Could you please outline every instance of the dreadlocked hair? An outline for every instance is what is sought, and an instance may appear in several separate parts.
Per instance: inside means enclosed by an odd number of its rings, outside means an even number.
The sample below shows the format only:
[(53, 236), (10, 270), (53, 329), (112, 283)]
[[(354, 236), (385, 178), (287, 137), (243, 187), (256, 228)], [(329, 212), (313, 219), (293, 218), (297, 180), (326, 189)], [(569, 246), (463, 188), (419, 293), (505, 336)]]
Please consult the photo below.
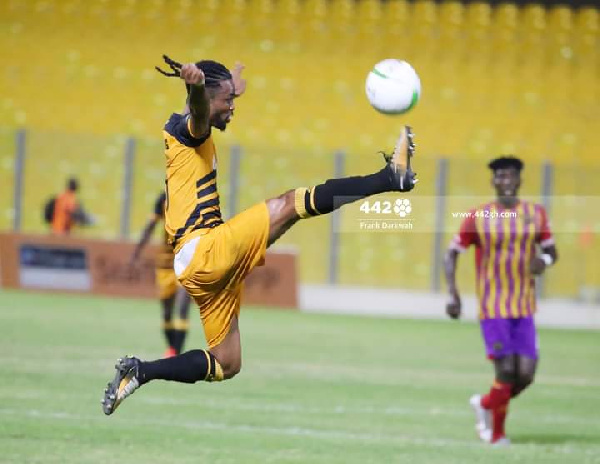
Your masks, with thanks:
[[(195, 63), (197, 68), (203, 71), (205, 78), (205, 88), (216, 88), (220, 86), (220, 82), (224, 80), (228, 80), (232, 79), (231, 72), (222, 64), (218, 62), (210, 60), (203, 60)], [(167, 65), (171, 68), (172, 72), (167, 72), (156, 66), (155, 69), (162, 74), (168, 77), (180, 77), (181, 74), (182, 64), (173, 60), (166, 55), (163, 55), (163, 59)], [(190, 91), (190, 85), (186, 84), (188, 95)]]

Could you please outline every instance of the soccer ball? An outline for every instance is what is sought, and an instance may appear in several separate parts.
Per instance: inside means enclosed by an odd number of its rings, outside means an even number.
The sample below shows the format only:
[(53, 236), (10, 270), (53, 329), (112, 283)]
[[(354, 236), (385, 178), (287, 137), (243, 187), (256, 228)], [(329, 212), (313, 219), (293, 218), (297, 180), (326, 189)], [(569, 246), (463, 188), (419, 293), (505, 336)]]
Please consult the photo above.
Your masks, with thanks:
[(414, 68), (408, 62), (395, 59), (385, 59), (375, 65), (368, 75), (366, 81), (366, 92), (368, 100), (373, 107), (380, 112), (386, 114), (401, 114), (407, 112), (415, 106), (420, 98), (421, 88), (420, 80)]

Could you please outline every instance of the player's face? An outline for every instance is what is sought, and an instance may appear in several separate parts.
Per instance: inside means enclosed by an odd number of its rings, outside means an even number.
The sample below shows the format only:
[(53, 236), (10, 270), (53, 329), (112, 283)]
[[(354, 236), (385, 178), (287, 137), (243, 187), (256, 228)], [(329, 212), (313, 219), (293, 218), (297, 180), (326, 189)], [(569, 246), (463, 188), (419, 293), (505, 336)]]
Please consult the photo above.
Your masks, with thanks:
[(508, 168), (498, 169), (494, 171), (492, 182), (498, 196), (499, 197), (516, 197), (521, 183), (520, 173), (516, 168)]
[(232, 118), (235, 107), (234, 100), (235, 96), (233, 83), (230, 79), (225, 81), (222, 81), (220, 87), (214, 91), (210, 99), (211, 111), (211, 126), (223, 131)]

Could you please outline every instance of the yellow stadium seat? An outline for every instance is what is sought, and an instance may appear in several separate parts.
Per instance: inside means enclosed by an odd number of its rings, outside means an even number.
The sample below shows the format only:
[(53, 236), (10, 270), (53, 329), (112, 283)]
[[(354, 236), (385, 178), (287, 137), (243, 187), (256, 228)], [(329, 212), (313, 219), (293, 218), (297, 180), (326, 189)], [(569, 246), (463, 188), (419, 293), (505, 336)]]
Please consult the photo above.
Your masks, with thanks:
[(546, 9), (542, 5), (536, 4), (530, 4), (523, 7), (520, 19), (520, 23), (524, 26), (525, 30), (534, 31), (541, 31), (545, 30), (547, 26), (546, 15)]
[(383, 16), (383, 6), (381, 0), (359, 0), (357, 4), (356, 13), (355, 13), (360, 22), (378, 22), (382, 20)]
[(559, 32), (570, 32), (573, 27), (573, 10), (567, 6), (557, 6), (550, 9), (547, 16), (548, 24), (550, 31)]
[(582, 8), (575, 14), (573, 32), (574, 32), (573, 43), (575, 59), (580, 66), (586, 66), (593, 63), (598, 53), (598, 49), (600, 25), (600, 15), (598, 10), (594, 8)]
[(466, 27), (471, 28), (481, 28), (486, 29), (490, 27), (492, 20), (492, 8), (490, 4), (486, 2), (474, 2), (468, 4), (466, 7)]
[(438, 11), (436, 3), (432, 0), (417, 0), (413, 3), (412, 14), (413, 20), (415, 24), (419, 24), (420, 26), (429, 25), (433, 25), (437, 23), (438, 17)]
[(597, 33), (600, 29), (600, 13), (597, 8), (589, 7), (583, 7), (578, 10), (575, 16), (576, 29), (579, 31), (588, 32), (593, 32)]
[(516, 29), (518, 24), (519, 16), (519, 12), (518, 8), (515, 4), (509, 3), (502, 3), (497, 6), (494, 11), (493, 18), (495, 28), (504, 29)]
[(281, 18), (285, 15), (296, 15), (300, 14), (301, 8), (301, 4), (300, 0), (281, 0), (276, 3), (276, 7), (279, 17)]
[(314, 18), (318, 18), (323, 19), (327, 14), (329, 1), (325, 0), (305, 0), (302, 4), (302, 13), (305, 18), (309, 21)]
[(354, 18), (355, 8), (355, 4), (354, 0), (329, 0), (328, 16), (328, 20), (334, 22), (351, 22)]
[(459, 1), (451, 0), (450, 1), (446, 1), (440, 4), (438, 8), (439, 22), (442, 27), (462, 27), (464, 22), (465, 10), (463, 3)]
[(0, 230), (8, 230), (12, 229), (14, 212), (14, 184), (15, 178), (14, 173), (15, 169), (16, 143), (17, 131), (6, 128), (0, 128), (0, 143), (3, 148), (3, 154), (0, 160)]
[(410, 18), (411, 12), (411, 6), (408, 0), (398, 0), (396, 1), (388, 1), (383, 3), (383, 17), (385, 21), (395, 25), (401, 29), (404, 24), (408, 23)]
[(273, 0), (249, 0), (247, 6), (244, 10), (246, 15), (251, 18), (260, 18), (269, 15), (273, 13), (275, 9), (275, 5)]

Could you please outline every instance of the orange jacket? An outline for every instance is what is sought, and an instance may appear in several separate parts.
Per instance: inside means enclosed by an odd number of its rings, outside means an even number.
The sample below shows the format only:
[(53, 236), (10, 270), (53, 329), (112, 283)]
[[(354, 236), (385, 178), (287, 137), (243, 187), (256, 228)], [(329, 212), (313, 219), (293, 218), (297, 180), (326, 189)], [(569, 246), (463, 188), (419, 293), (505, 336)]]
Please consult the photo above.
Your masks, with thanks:
[(70, 231), (73, 224), (73, 213), (78, 209), (78, 204), (75, 192), (67, 190), (56, 198), (52, 223), (52, 232), (59, 234), (68, 234)]

